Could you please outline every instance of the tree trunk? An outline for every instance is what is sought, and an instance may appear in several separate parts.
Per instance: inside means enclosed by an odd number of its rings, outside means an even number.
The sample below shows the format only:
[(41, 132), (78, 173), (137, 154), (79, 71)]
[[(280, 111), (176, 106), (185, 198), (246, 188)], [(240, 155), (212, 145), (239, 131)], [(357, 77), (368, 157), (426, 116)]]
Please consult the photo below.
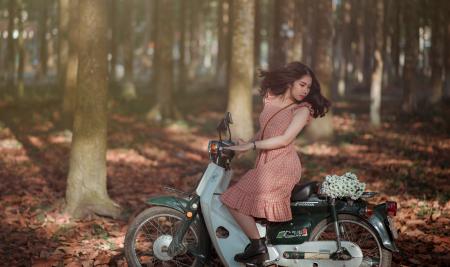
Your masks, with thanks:
[(189, 3), (185, 1), (181, 1), (181, 9), (178, 11), (180, 14), (178, 23), (179, 27), (180, 37), (179, 44), (180, 58), (178, 63), (179, 67), (177, 87), (176, 91), (181, 94), (185, 93), (186, 85), (186, 51), (187, 45), (186, 47), (187, 40), (186, 35), (187, 31), (186, 23), (188, 7), (187, 7)]
[(394, 71), (394, 77), (393, 79), (397, 82), (398, 82), (400, 75), (400, 43), (401, 29), (401, 25), (403, 13), (401, 6), (402, 5), (402, 1), (398, 1), (394, 0), (393, 3), (393, 10), (394, 16), (392, 36), (391, 47), (391, 55)]
[(190, 59), (188, 67), (188, 75), (189, 83), (194, 80), (197, 76), (197, 72), (200, 67), (202, 60), (201, 45), (202, 33), (204, 33), (204, 22), (202, 19), (202, 8), (203, 0), (191, 0), (190, 6), (190, 30), (189, 28), (190, 42), (189, 48)]
[[(331, 97), (332, 64), (331, 55), (332, 27), (331, 23), (332, 11), (332, 5), (331, 1), (325, 0), (315, 0), (315, 18), (317, 26), (315, 37), (316, 42), (314, 45), (313, 54), (315, 69), (314, 67), (315, 73), (320, 82), (323, 95), (330, 99)], [(331, 138), (333, 135), (332, 112), (330, 111), (326, 116), (319, 119), (315, 119), (306, 130), (307, 137), (314, 140)]]
[[(261, 33), (262, 25), (262, 5), (261, 1), (255, 1), (255, 13), (254, 34), (254, 65), (256, 69), (260, 69), (261, 67), (261, 47), (262, 37)], [(257, 84), (258, 82), (258, 72), (254, 70), (253, 79), (253, 84)]]
[(39, 26), (39, 63), (38, 76), (39, 81), (47, 76), (48, 68), (48, 44), (49, 40), (47, 40), (48, 26), (49, 18), (48, 14), (49, 2), (48, 0), (40, 0), (39, 3), (40, 3)]
[(106, 152), (107, 146), (106, 142), (107, 128), (107, 86), (108, 72), (107, 53), (108, 49), (107, 42), (107, 4), (108, 0), (80, 0), (80, 34), (79, 53), (80, 65), (78, 79), (79, 87), (74, 117), (73, 136), (70, 160), (70, 166), (66, 194), (66, 211), (74, 217), (82, 217), (90, 213), (117, 218), (120, 213), (120, 207), (109, 198), (107, 191), (106, 168)]
[(173, 90), (173, 69), (174, 65), (172, 51), (174, 39), (174, 21), (173, 19), (175, 0), (158, 0), (156, 3), (157, 12), (158, 28), (156, 35), (155, 52), (154, 64), (155, 68), (154, 84), (157, 92), (157, 98), (156, 105), (151, 109), (147, 115), (147, 119), (156, 121), (165, 122), (180, 118), (180, 114), (177, 112), (172, 94)]
[(249, 139), (254, 135), (252, 119), (252, 89), (254, 62), (254, 55), (253, 51), (254, 47), (254, 8), (255, 4), (254, 0), (235, 0), (233, 4), (233, 14), (231, 24), (233, 29), (232, 33), (230, 71), (228, 87), (229, 94), (227, 110), (232, 114), (234, 123), (231, 126), (232, 135), (236, 138)]
[(352, 63), (353, 67), (351, 73), (350, 85), (347, 85), (347, 88), (351, 88), (363, 82), (364, 55), (364, 30), (363, 23), (364, 21), (362, 12), (363, 8), (363, 2), (359, 0), (352, 0), (351, 6), (352, 6), (351, 12), (352, 30), (351, 28), (352, 38), (352, 48), (351, 59), (349, 59)]
[(384, 1), (382, 0), (375, 1), (363, 1), (364, 19), (364, 47), (363, 70), (363, 85), (365, 89), (371, 85), (372, 72), (373, 68), (374, 42), (375, 42), (373, 34), (374, 30), (374, 20), (376, 19), (374, 13), (375, 6), (378, 1)]
[(306, 36), (304, 34), (304, 30), (306, 23), (305, 15), (303, 10), (304, 10), (306, 4), (304, 0), (296, 0), (295, 3), (295, 9), (293, 20), (293, 26), (294, 34), (292, 44), (292, 53), (289, 54), (288, 62), (297, 61), (302, 61), (303, 53), (303, 40)]
[(119, 42), (120, 38), (119, 37), (119, 29), (118, 31), (119, 24), (118, 22), (120, 18), (119, 13), (119, 7), (118, 9), (119, 0), (113, 0), (110, 4), (110, 13), (109, 17), (110, 19), (109, 24), (110, 26), (111, 36), (110, 51), (111, 55), (109, 67), (109, 75), (110, 83), (114, 84), (117, 80), (117, 73), (116, 69), (117, 63)]
[(13, 87), (15, 82), (16, 63), (16, 44), (14, 40), (13, 35), (15, 28), (15, 22), (17, 5), (16, 0), (9, 0), (8, 5), (8, 31), (7, 54), (7, 73), (6, 77), (7, 83), (9, 88)]
[(383, 57), (384, 43), (383, 45), (384, 35), (383, 29), (384, 27), (384, 12), (383, 1), (375, 1), (375, 17), (374, 15), (375, 23), (375, 30), (374, 34), (375, 40), (373, 56), (374, 65), (372, 73), (370, 94), (371, 98), (370, 107), (370, 115), (372, 126), (379, 127), (381, 123), (380, 112), (382, 84), (383, 68)]
[(123, 4), (123, 34), (123, 42), (124, 64), (124, 71), (125, 69), (124, 78), (122, 84), (122, 89), (121, 96), (126, 100), (131, 100), (136, 98), (136, 89), (133, 80), (133, 67), (134, 41), (133, 43), (134, 35), (134, 26), (134, 0), (126, 0)]
[(18, 6), (18, 50), (19, 54), (18, 71), (18, 75), (17, 94), (19, 99), (23, 98), (25, 95), (24, 74), (25, 62), (25, 51), (24, 28), (24, 19), (22, 13), (24, 9), (24, 5), (23, 0), (18, 0), (17, 4)]
[[(445, 45), (445, 87), (444, 94), (446, 98), (450, 98), (450, 20), (449, 16), (445, 16), (444, 30), (446, 31), (445, 38), (446, 38)], [(446, 13), (447, 15), (450, 11), (450, 5), (446, 5)]]
[(445, 5), (442, 0), (436, 0), (431, 3), (432, 7), (433, 15), (431, 19), (432, 27), (431, 54), (431, 65), (432, 69), (431, 86), (432, 91), (428, 100), (429, 104), (434, 104), (439, 103), (442, 99), (444, 86), (442, 76), (443, 72), (444, 58), (444, 49), (445, 27), (442, 26), (445, 25), (444, 14), (443, 9), (444, 11)]
[[(338, 82), (337, 89), (339, 97), (344, 97), (346, 92), (347, 82), (347, 65), (349, 61), (350, 56), (351, 42), (350, 38), (351, 12), (352, 8), (350, 0), (344, 0), (341, 4), (341, 28), (342, 32), (339, 44), (340, 48), (340, 56), (339, 67)], [(336, 34), (340, 35), (339, 33)]]
[(63, 84), (64, 86), (64, 93), (62, 107), (62, 118), (64, 126), (70, 128), (73, 124), (72, 122), (75, 105), (75, 101), (77, 85), (78, 63), (78, 54), (79, 32), (80, 31), (79, 24), (79, 0), (69, 0), (69, 33), (68, 31), (69, 38), (69, 53), (67, 66)]
[(417, 92), (416, 66), (417, 67), (419, 52), (419, 35), (418, 7), (418, 0), (402, 0), (404, 16), (403, 17), (404, 21), (403, 25), (405, 25), (405, 40), (404, 57), (405, 57), (403, 69), (403, 83), (404, 89), (402, 109), (409, 114), (417, 109), (416, 101), (417, 102), (416, 96)]
[(282, 66), (287, 63), (289, 49), (293, 26), (293, 16), (294, 12), (291, 11), (295, 9), (295, 4), (293, 0), (277, 0), (274, 7), (274, 21), (273, 28), (274, 26), (273, 44), (274, 46), (271, 52), (270, 62), (269, 63), (270, 69), (274, 69)]
[(393, 69), (392, 65), (391, 56), (392, 51), (390, 49), (392, 41), (392, 25), (394, 20), (394, 16), (393, 9), (393, 0), (383, 0), (383, 6), (384, 13), (383, 28), (384, 35), (383, 39), (383, 64), (382, 87), (387, 88), (393, 80), (392, 81), (393, 73)]
[(69, 0), (59, 0), (58, 11), (59, 22), (58, 23), (58, 80), (59, 88), (63, 94), (64, 88), (66, 78), (69, 54), (69, 38), (68, 34), (70, 30), (69, 27), (70, 7)]

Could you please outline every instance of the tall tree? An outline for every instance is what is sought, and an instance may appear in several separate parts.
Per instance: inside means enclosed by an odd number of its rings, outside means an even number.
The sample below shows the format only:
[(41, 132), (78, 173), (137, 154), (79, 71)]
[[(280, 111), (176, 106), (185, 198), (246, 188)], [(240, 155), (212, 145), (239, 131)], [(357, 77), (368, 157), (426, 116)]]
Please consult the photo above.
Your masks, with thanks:
[(372, 73), (370, 95), (370, 116), (372, 125), (376, 126), (376, 127), (380, 126), (381, 121), (380, 116), (380, 112), (383, 71), (383, 64), (384, 38), (383, 34), (384, 26), (384, 12), (383, 1), (375, 1), (375, 13), (374, 20), (375, 27), (374, 42), (373, 61), (374, 63)]
[(17, 10), (17, 0), (9, 0), (8, 5), (8, 30), (7, 53), (7, 73), (6, 78), (9, 87), (12, 87), (15, 82), (16, 62), (16, 43), (13, 38), (15, 27), (15, 21)]
[(305, 38), (304, 31), (306, 19), (306, 14), (304, 10), (306, 4), (304, 0), (296, 0), (295, 3), (293, 18), (293, 28), (294, 34), (292, 42), (292, 51), (289, 55), (288, 61), (301, 61), (303, 54), (303, 39)]
[(419, 54), (419, 32), (418, 7), (418, 0), (403, 0), (402, 3), (404, 16), (403, 17), (405, 28), (404, 67), (403, 65), (403, 100), (402, 109), (408, 113), (415, 111), (417, 107), (416, 103), (417, 85), (416, 70)]
[[(262, 35), (261, 37), (262, 23), (262, 2), (260, 1), (255, 1), (255, 15), (254, 32), (255, 30), (254, 37), (254, 65), (256, 68), (260, 68), (261, 47)], [(257, 76), (257, 72), (254, 72), (254, 77), (255, 77), (254, 81), (256, 81)]]
[(190, 23), (189, 28), (189, 65), (187, 66), (188, 72), (188, 76), (189, 82), (193, 81), (202, 62), (202, 41), (204, 30), (205, 22), (203, 19), (203, 4), (204, 0), (190, 0), (189, 19)]
[(124, 71), (125, 69), (124, 77), (122, 85), (122, 97), (127, 100), (136, 99), (136, 89), (133, 80), (133, 69), (134, 47), (134, 41), (133, 43), (134, 35), (134, 0), (127, 0), (122, 3), (124, 4), (123, 11), (123, 41), (124, 63)]
[(271, 55), (269, 63), (271, 69), (277, 68), (282, 66), (287, 63), (289, 49), (293, 26), (293, 16), (294, 12), (291, 11), (295, 9), (295, 2), (292, 0), (277, 0), (274, 7), (274, 21), (273, 28), (274, 26), (273, 45), (273, 49), (271, 49)]
[[(315, 73), (320, 82), (323, 95), (330, 99), (331, 95), (332, 69), (331, 59), (332, 31), (331, 19), (332, 15), (332, 5), (331, 1), (325, 0), (318, 0), (314, 2), (315, 18), (317, 26), (315, 36), (314, 34), (315, 42), (313, 49), (314, 67)], [(332, 114), (331, 111), (324, 117), (319, 119), (315, 119), (307, 129), (307, 136), (312, 139), (326, 139), (331, 138), (333, 134)]]
[(69, 46), (69, 50), (68, 61), (66, 69), (66, 73), (64, 76), (63, 87), (64, 93), (62, 105), (62, 115), (65, 126), (70, 127), (72, 126), (72, 121), (73, 113), (75, 106), (75, 101), (77, 85), (78, 63), (78, 54), (79, 32), (80, 31), (79, 24), (79, 0), (69, 0), (69, 26), (68, 30)]
[(351, 0), (351, 7), (352, 5), (351, 14), (351, 36), (352, 42), (351, 49), (352, 51), (350, 60), (352, 63), (351, 77), (349, 77), (347, 88), (353, 87), (357, 84), (361, 83), (363, 80), (364, 56), (364, 47), (365, 49), (364, 40), (364, 12), (362, 12), (364, 6), (363, 3), (365, 2), (358, 0)]
[(185, 1), (181, 1), (181, 8), (177, 11), (180, 13), (179, 17), (178, 24), (180, 35), (179, 45), (180, 57), (178, 65), (179, 65), (179, 73), (177, 83), (177, 89), (176, 91), (180, 93), (184, 93), (186, 88), (186, 61), (187, 39), (187, 29), (186, 24), (187, 26), (186, 20), (188, 17), (188, 3)]
[(68, 61), (69, 53), (69, 21), (70, 15), (69, 0), (59, 0), (58, 3), (58, 81), (60, 89), (63, 93), (65, 82), (65, 78), (67, 70)]
[(338, 35), (339, 57), (338, 80), (337, 89), (339, 97), (344, 97), (345, 95), (347, 83), (347, 65), (349, 61), (350, 57), (351, 47), (350, 30), (351, 20), (351, 12), (352, 8), (350, 0), (343, 0), (340, 7), (339, 26), (339, 30), (340, 34), (336, 34)]
[(315, 14), (315, 1), (305, 1), (303, 7), (303, 11), (302, 13), (304, 17), (303, 19), (305, 27), (304, 32), (304, 36), (302, 43), (302, 61), (306, 64), (313, 68), (314, 68), (313, 63), (313, 43), (314, 39), (313, 37), (316, 31), (317, 27), (314, 16)]
[(47, 76), (48, 68), (48, 42), (47, 38), (49, 22), (49, 0), (39, 0), (39, 29), (39, 61), (38, 78), (42, 78)]
[(26, 53), (25, 48), (24, 27), (24, 23), (25, 17), (24, 19), (23, 13), (24, 9), (25, 9), (23, 0), (17, 0), (18, 12), (18, 41), (17, 45), (19, 57), (18, 68), (18, 73), (17, 78), (18, 76), (17, 90), (17, 94), (19, 98), (23, 98), (25, 94), (24, 76), (25, 62), (25, 57)]
[(374, 42), (375, 44), (374, 36), (373, 31), (374, 33), (374, 29), (375, 13), (374, 15), (375, 6), (378, 1), (363, 1), (364, 13), (364, 45), (363, 68), (363, 83), (364, 87), (369, 87), (371, 83), (373, 64)]
[(391, 49), (391, 55), (394, 72), (394, 78), (393, 76), (394, 81), (398, 81), (400, 77), (400, 50), (401, 25), (402, 21), (403, 11), (402, 5), (403, 1), (392, 1), (392, 5), (393, 9), (392, 12), (396, 16), (392, 16), (393, 20), (392, 32)]
[(106, 168), (106, 161), (107, 107), (107, 86), (108, 72), (107, 53), (108, 49), (107, 42), (107, 29), (108, 25), (107, 18), (108, 0), (80, 0), (80, 30), (79, 55), (80, 63), (78, 79), (78, 87), (76, 107), (74, 116), (73, 137), (70, 158), (70, 166), (66, 194), (66, 211), (74, 217), (82, 217), (90, 213), (114, 217), (118, 217), (120, 213), (120, 207), (111, 200), (107, 193)]
[(174, 0), (158, 0), (155, 7), (158, 11), (156, 16), (158, 28), (156, 34), (154, 65), (154, 79), (153, 83), (155, 86), (157, 94), (157, 99), (156, 104), (147, 115), (147, 118), (151, 120), (162, 121), (169, 121), (173, 119), (177, 119), (181, 116), (177, 111), (173, 97), (173, 82), (174, 78), (173, 74), (174, 62), (172, 51), (174, 40), (174, 22), (173, 18), (175, 4)]
[(429, 99), (428, 98), (429, 103), (434, 104), (440, 102), (442, 98), (443, 94), (443, 88), (444, 86), (442, 77), (444, 64), (444, 49), (445, 27), (442, 26), (445, 25), (444, 15), (445, 5), (444, 1), (440, 0), (435, 0), (430, 3), (432, 5), (431, 12), (433, 13), (431, 19), (432, 32), (431, 45), (431, 65), (432, 69), (431, 86), (431, 93)]
[(119, 26), (119, 10), (118, 6), (119, 0), (112, 0), (110, 4), (109, 21), (111, 35), (110, 48), (111, 58), (110, 56), (109, 74), (110, 82), (114, 83), (117, 79), (117, 74), (116, 69), (118, 54), (118, 49), (120, 41), (119, 35), (120, 31), (118, 28)]
[[(449, 16), (445, 16), (444, 28), (445, 30), (445, 54), (444, 52), (445, 58), (445, 88), (444, 92), (446, 97), (450, 97), (450, 20)], [(445, 9), (446, 14), (450, 13), (450, 5), (446, 4), (448, 5), (445, 5)]]
[(254, 57), (253, 48), (254, 50), (254, 10), (255, 4), (254, 0), (235, 0), (232, 7), (233, 14), (231, 24), (233, 29), (232, 33), (230, 71), (229, 76), (228, 89), (229, 93), (227, 110), (232, 113), (234, 123), (231, 128), (233, 135), (238, 138), (249, 139), (254, 135), (252, 124), (252, 93), (251, 93), (253, 81)]

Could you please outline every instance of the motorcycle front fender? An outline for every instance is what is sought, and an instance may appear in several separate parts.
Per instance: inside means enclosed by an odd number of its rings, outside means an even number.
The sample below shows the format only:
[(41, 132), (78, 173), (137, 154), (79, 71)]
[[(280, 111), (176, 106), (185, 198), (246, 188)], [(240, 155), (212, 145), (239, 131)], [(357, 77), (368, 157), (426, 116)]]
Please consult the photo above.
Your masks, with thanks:
[(377, 205), (374, 209), (374, 214), (367, 220), (372, 226), (378, 234), (379, 238), (382, 243), (383, 247), (393, 252), (400, 252), (396, 245), (394, 241), (393, 234), (392, 234), (387, 221), (387, 217), (385, 203)]
[[(185, 214), (189, 211), (193, 211), (192, 210), (189, 206), (189, 200), (183, 198), (172, 196), (157, 196), (159, 197), (154, 197), (147, 200), (146, 203), (153, 206), (161, 206), (171, 208), (176, 210), (184, 214)], [(194, 223), (204, 224), (202, 219), (199, 215), (199, 213), (197, 213), (197, 214), (194, 218)]]
[(171, 196), (157, 196), (159, 197), (154, 197), (147, 200), (146, 203), (153, 206), (162, 206), (172, 208), (183, 213), (187, 211), (188, 200), (182, 198)]

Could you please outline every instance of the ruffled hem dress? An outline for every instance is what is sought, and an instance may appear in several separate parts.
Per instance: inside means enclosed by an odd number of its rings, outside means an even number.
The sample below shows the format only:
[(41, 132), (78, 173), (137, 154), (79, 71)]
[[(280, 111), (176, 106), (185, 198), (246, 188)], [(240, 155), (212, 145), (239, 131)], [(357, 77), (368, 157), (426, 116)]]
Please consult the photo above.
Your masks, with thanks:
[[(261, 150), (258, 155), (254, 168), (245, 173), (240, 179), (223, 193), (220, 198), (225, 205), (231, 208), (235, 209), (244, 214), (259, 218), (265, 218), (269, 221), (274, 222), (288, 221), (292, 219), (290, 204), (290, 198), (293, 187), (299, 182), (301, 175), (301, 163), (293, 143), (284, 147), (271, 150)], [(256, 137), (256, 140), (260, 140), (265, 139), (283, 134), (291, 122), (293, 118), (294, 111), (299, 108), (307, 108), (310, 110), (309, 123), (312, 117), (313, 112), (310, 104), (305, 102), (293, 105), (284, 109), (271, 104), (271, 97), (264, 99), (264, 107), (259, 117), (260, 126), (263, 128), (263, 132), (259, 132)]]

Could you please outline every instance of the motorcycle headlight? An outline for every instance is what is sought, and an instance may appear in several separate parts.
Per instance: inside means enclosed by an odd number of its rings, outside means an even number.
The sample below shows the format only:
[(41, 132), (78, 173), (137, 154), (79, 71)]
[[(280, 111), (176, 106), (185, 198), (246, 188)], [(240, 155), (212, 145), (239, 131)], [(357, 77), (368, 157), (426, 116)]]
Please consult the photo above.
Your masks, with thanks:
[(210, 141), (208, 145), (208, 150), (209, 156), (212, 161), (215, 161), (217, 157), (219, 148), (219, 146), (218, 142), (214, 141)]

